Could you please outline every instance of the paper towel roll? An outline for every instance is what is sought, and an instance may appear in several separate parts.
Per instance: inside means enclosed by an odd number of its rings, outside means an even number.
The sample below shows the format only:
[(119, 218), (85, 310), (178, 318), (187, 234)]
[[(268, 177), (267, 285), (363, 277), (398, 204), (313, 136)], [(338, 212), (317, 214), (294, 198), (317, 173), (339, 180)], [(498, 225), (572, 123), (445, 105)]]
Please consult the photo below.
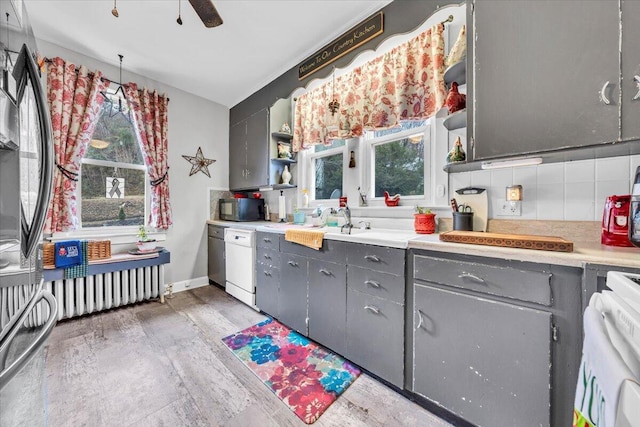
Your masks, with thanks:
[(278, 211), (278, 218), (281, 220), (286, 220), (286, 207), (285, 196), (283, 195), (283, 191), (281, 191), (280, 194), (279, 198)]

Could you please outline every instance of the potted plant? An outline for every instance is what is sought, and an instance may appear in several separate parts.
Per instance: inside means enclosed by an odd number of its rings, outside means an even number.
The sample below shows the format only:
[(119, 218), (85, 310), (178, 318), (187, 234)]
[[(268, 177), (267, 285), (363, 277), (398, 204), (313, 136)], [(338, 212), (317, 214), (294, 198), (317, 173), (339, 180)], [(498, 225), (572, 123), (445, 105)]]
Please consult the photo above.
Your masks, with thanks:
[(140, 225), (137, 233), (138, 237), (137, 245), (139, 252), (146, 252), (154, 250), (156, 247), (156, 240), (149, 237), (145, 228), (144, 225)]
[(414, 215), (414, 228), (417, 234), (433, 234), (436, 229), (435, 214), (431, 212), (431, 210), (427, 208), (419, 206), (415, 207), (416, 212)]

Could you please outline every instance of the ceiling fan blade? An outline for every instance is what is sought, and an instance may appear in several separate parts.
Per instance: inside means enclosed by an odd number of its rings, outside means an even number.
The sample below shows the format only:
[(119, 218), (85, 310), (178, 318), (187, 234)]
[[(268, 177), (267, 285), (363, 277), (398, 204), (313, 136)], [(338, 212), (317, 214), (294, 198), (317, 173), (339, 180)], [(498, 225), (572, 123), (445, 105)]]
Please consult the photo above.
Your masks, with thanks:
[(222, 19), (211, 0), (189, 0), (192, 6), (204, 24), (208, 28), (215, 27), (224, 23)]

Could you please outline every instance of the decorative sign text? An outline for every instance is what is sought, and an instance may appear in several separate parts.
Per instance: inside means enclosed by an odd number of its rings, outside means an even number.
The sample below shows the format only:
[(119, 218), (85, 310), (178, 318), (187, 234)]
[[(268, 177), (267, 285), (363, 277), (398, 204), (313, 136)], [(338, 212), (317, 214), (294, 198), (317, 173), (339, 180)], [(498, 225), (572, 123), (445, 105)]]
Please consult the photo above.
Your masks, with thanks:
[(320, 50), (300, 64), (298, 68), (300, 81), (305, 78), (370, 40), (383, 33), (383, 12), (379, 12), (345, 33), (341, 36)]

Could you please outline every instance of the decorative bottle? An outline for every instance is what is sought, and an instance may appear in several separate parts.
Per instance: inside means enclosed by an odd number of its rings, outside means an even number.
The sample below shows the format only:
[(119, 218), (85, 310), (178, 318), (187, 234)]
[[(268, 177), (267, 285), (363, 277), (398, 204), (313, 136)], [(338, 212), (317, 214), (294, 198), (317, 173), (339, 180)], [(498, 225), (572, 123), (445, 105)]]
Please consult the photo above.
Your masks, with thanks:
[(303, 189), (302, 191), (303, 195), (303, 208), (308, 208), (309, 204), (309, 200), (308, 191), (307, 189)]
[(285, 165), (282, 174), (282, 184), (288, 185), (290, 182), (292, 176), (290, 172), (289, 173), (288, 165)]

